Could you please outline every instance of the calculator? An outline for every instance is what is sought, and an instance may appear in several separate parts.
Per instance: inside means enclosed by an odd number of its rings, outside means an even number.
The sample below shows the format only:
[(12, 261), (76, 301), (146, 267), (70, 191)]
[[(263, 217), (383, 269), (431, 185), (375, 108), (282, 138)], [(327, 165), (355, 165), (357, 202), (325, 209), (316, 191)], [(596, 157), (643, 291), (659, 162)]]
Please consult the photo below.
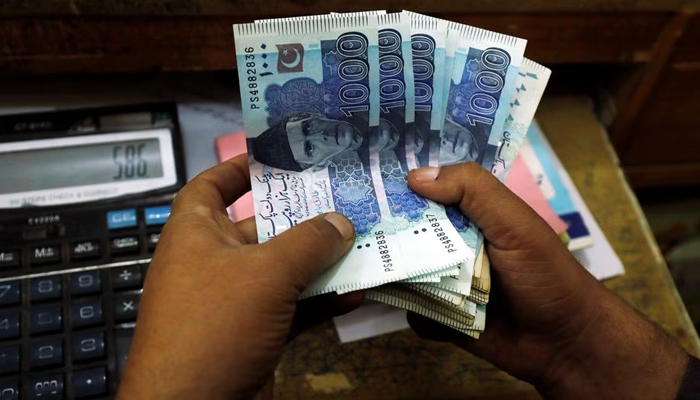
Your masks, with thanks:
[(172, 200), (186, 180), (176, 104), (159, 103), (4, 116), (0, 117), (0, 400), (108, 399), (113, 397), (119, 384), (133, 335), (144, 279), (162, 227), (170, 214)]

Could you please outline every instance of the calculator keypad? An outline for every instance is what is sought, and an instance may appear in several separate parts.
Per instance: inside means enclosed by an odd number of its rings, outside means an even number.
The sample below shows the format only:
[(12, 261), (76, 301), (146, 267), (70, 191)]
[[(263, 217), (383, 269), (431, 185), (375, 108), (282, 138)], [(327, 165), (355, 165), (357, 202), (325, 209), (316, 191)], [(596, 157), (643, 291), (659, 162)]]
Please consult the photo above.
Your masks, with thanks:
[[(160, 204), (152, 207), (119, 209), (108, 217), (103, 213), (104, 234), (98, 234), (72, 225), (47, 231), (46, 235), (35, 235), (40, 229), (31, 229), (32, 235), (23, 237), (25, 244), (0, 247), (0, 273), (7, 277), (32, 274), (28, 279), (11, 279), (0, 282), (0, 400), (55, 399), (107, 399), (115, 395), (130, 348), (149, 260), (159, 240), (161, 227), (170, 213), (170, 207)], [(68, 232), (68, 236), (62, 236), (61, 232)]]

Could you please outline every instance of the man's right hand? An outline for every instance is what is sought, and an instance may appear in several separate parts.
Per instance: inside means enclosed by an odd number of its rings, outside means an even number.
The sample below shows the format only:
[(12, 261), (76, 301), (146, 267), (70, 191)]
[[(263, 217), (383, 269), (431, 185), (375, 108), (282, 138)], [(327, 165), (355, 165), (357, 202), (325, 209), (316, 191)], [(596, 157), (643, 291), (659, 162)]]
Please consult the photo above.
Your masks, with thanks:
[(488, 307), (486, 327), (479, 341), (415, 314), (409, 314), (410, 325), (423, 337), (452, 342), (485, 359), (514, 376), (534, 384), (545, 397), (573, 399), (641, 398), (673, 399), (680, 385), (689, 356), (666, 333), (643, 317), (592, 277), (573, 257), (550, 227), (527, 205), (478, 164), (470, 163), (437, 168), (421, 168), (409, 172), (409, 185), (418, 194), (444, 204), (455, 205), (481, 229), (487, 241), (486, 249), (491, 263), (495, 287)]

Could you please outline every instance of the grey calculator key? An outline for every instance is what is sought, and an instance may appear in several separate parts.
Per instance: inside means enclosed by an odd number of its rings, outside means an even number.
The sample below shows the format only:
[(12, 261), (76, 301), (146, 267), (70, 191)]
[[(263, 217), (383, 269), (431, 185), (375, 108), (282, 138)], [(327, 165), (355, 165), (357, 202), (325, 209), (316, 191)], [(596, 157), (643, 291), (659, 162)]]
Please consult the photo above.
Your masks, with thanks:
[(63, 344), (61, 339), (50, 339), (48, 340), (38, 341), (30, 344), (29, 349), (30, 366), (33, 368), (46, 366), (59, 365), (63, 363)]
[(71, 315), (72, 327), (77, 328), (98, 325), (103, 322), (102, 302), (98, 301), (94, 301), (92, 302), (84, 302), (73, 304), (71, 307)]
[(32, 309), (30, 313), (30, 333), (35, 334), (52, 332), (62, 330), (62, 313), (61, 306), (57, 305), (56, 306), (52, 306)]
[(86, 271), (75, 273), (70, 275), (69, 282), (70, 291), (73, 296), (98, 293), (102, 291), (101, 275), (101, 271), (97, 270), (90, 271)]
[(19, 371), (20, 367), (20, 346), (9, 346), (7, 347), (0, 348), (0, 374), (15, 373)]
[(20, 334), (20, 314), (18, 311), (0, 312), (0, 339), (8, 339), (18, 337)]
[(73, 391), (76, 398), (81, 398), (107, 394), (107, 377), (105, 368), (94, 368), (86, 370), (75, 371), (73, 375)]
[(0, 283), (0, 306), (12, 305), (19, 304), (21, 299), (21, 284), (19, 280), (14, 281), (4, 282)]
[(45, 376), (33, 378), (29, 383), (29, 398), (32, 400), (60, 400), (64, 399), (64, 379), (62, 375), (53, 375), (49, 376)]
[(105, 357), (105, 344), (104, 333), (100, 331), (101, 332), (95, 332), (85, 333), (73, 336), (72, 341), (72, 354), (73, 360), (78, 361), (88, 360)]
[(17, 380), (11, 381), (0, 382), (0, 400), (19, 400), (20, 398), (19, 386)]
[(43, 277), (30, 279), (30, 297), (32, 301), (48, 300), (61, 299), (62, 293), (61, 276), (47, 276)]

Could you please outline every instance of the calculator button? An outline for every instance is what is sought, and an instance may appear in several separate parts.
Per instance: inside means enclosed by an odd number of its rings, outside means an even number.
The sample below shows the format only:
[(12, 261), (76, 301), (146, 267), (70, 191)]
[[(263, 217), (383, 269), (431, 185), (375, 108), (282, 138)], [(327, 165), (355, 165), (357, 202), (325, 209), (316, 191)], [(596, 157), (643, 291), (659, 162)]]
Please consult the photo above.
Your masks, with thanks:
[(61, 260), (60, 250), (60, 246), (56, 245), (57, 246), (45, 246), (35, 247), (31, 249), (30, 256), (30, 263), (33, 265), (41, 265), (48, 264), (57, 263)]
[(30, 344), (29, 350), (30, 366), (33, 368), (55, 365), (59, 365), (63, 363), (63, 344), (61, 339), (51, 339), (50, 340), (38, 341)]
[(89, 360), (104, 357), (105, 351), (104, 332), (90, 332), (92, 333), (87, 333), (76, 335), (72, 338), (72, 354), (73, 360), (78, 361)]
[(139, 306), (140, 302), (140, 295), (127, 295), (123, 296), (118, 296), (114, 298), (114, 308), (113, 312), (115, 320), (119, 322), (135, 321), (136, 319)]
[(0, 374), (15, 373), (19, 371), (20, 367), (20, 346), (11, 346), (9, 347), (0, 348)]
[(116, 355), (117, 371), (117, 375), (121, 378), (128, 356), (132, 342), (133, 338), (133, 331), (129, 330), (130, 331), (122, 331), (126, 333), (118, 333), (115, 335), (116, 347)]
[(117, 229), (133, 227), (137, 227), (137, 215), (135, 209), (124, 209), (126, 210), (111, 211), (107, 213), (107, 223), (108, 229)]
[(0, 250), (0, 269), (11, 268), (15, 268), (20, 266), (20, 252), (17, 250)]
[(62, 297), (61, 276), (47, 276), (49, 277), (32, 278), (30, 281), (30, 296), (32, 301), (49, 300), (58, 299)]
[(81, 398), (106, 394), (107, 392), (107, 377), (105, 368), (95, 368), (87, 370), (75, 371), (73, 375), (73, 391), (76, 398)]
[(48, 231), (46, 227), (36, 227), (32, 228), (28, 228), (23, 231), (23, 238), (26, 240), (34, 240), (45, 239), (48, 235)]
[(123, 289), (142, 288), (142, 275), (140, 265), (134, 265), (120, 268), (114, 268), (111, 270), (112, 278), (112, 285), (114, 289)]
[(125, 236), (112, 238), (110, 242), (110, 253), (113, 255), (118, 255), (132, 253), (138, 253), (140, 250), (139, 240), (139, 236), (134, 235), (130, 236)]
[(20, 295), (21, 285), (20, 281), (6, 281), (0, 283), (0, 306), (12, 305), (20, 303)]
[(75, 296), (89, 294), (98, 293), (102, 290), (101, 279), (101, 272), (97, 270), (93, 270), (91, 271), (85, 271), (71, 274), (69, 278), (69, 285), (71, 294)]
[(149, 251), (154, 251), (159, 241), (159, 240), (161, 233), (159, 232), (155, 232), (153, 233), (149, 233), (147, 236), (147, 244)]
[(61, 330), (62, 326), (62, 312), (60, 306), (52, 306), (50, 307), (39, 308), (31, 310), (30, 319), (30, 334), (36, 334), (57, 331)]
[(100, 242), (96, 240), (89, 240), (85, 241), (77, 242), (71, 244), (70, 251), (70, 256), (71, 260), (75, 261), (96, 258), (101, 255), (100, 248)]
[(55, 375), (51, 376), (38, 377), (31, 380), (29, 386), (29, 398), (32, 400), (62, 400), (64, 397), (64, 380), (62, 375)]
[(172, 208), (169, 204), (168, 206), (164, 206), (154, 207), (145, 208), (144, 213), (145, 219), (145, 223), (147, 226), (162, 225), (166, 222), (171, 213)]
[(73, 304), (71, 307), (71, 313), (72, 327), (77, 328), (101, 324), (103, 321), (102, 304), (99, 300), (94, 302)]
[(20, 315), (18, 311), (12, 311), (10, 312), (6, 312), (0, 313), (0, 339), (8, 339), (18, 337), (20, 334)]
[(19, 390), (19, 386), (17, 381), (10, 381), (6, 382), (0, 382), (0, 400), (20, 400)]

